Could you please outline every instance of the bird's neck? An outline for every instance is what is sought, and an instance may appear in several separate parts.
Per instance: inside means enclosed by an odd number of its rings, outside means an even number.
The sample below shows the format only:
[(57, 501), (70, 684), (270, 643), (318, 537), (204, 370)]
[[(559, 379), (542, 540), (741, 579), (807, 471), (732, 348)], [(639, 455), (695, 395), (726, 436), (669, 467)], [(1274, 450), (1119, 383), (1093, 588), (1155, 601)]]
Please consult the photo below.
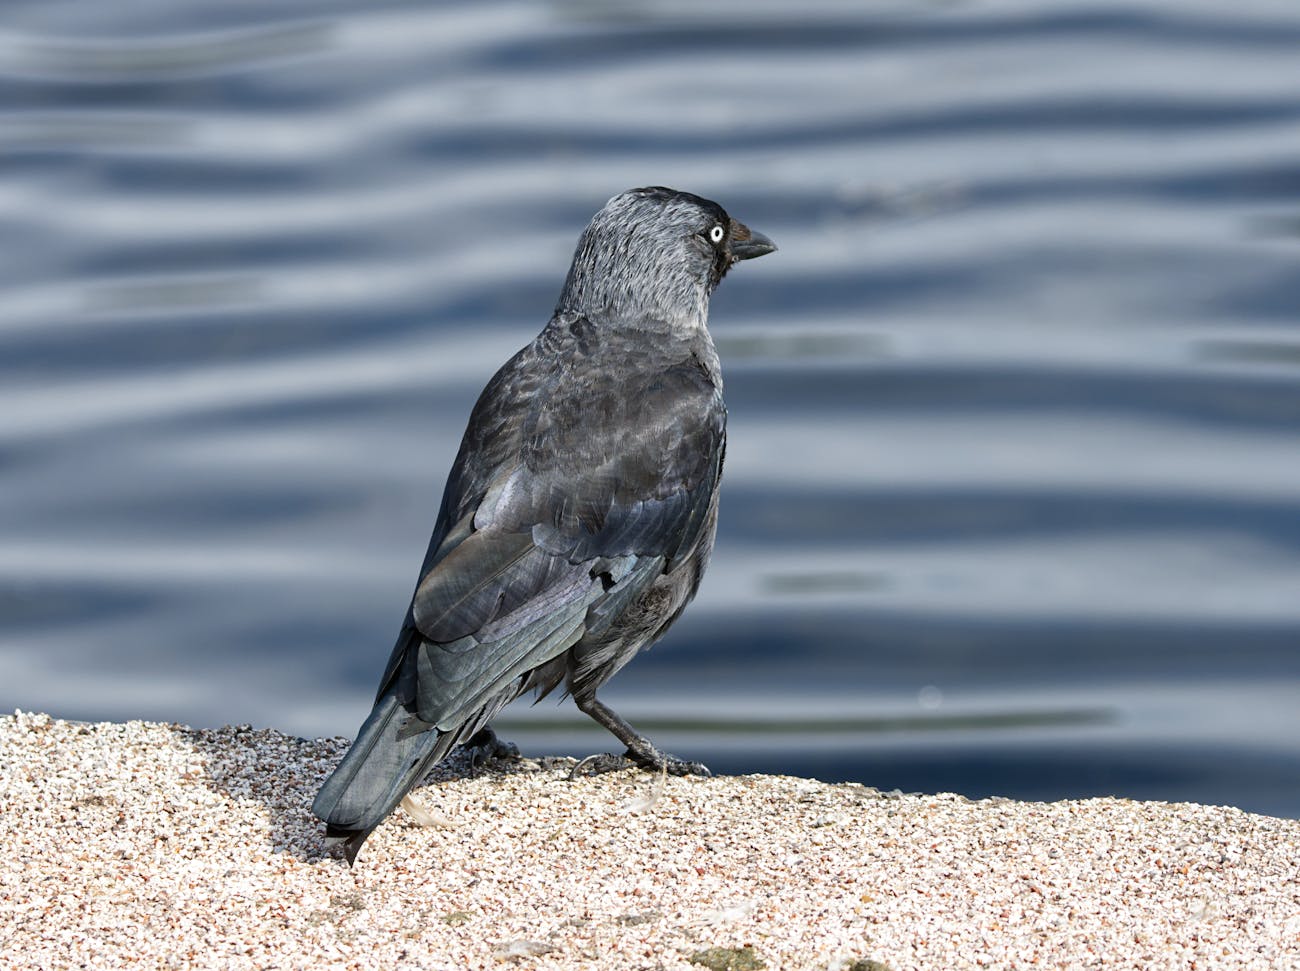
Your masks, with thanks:
[(678, 263), (660, 258), (638, 260), (635, 253), (620, 252), (621, 260), (616, 264), (590, 255), (587, 246), (581, 244), (555, 310), (556, 316), (569, 313), (612, 322), (654, 320), (668, 323), (685, 336), (694, 333), (705, 326), (713, 284), (696, 272), (685, 262)]
[(669, 362), (693, 359), (707, 371), (714, 384), (721, 390), (722, 378), (719, 359), (707, 325), (707, 304), (700, 316), (655, 317), (651, 316), (631, 319), (622, 314), (557, 312), (539, 338), (545, 344), (569, 344), (576, 339), (577, 346), (587, 348), (583, 353), (604, 354), (616, 349), (619, 354), (631, 353), (643, 366), (662, 366)]

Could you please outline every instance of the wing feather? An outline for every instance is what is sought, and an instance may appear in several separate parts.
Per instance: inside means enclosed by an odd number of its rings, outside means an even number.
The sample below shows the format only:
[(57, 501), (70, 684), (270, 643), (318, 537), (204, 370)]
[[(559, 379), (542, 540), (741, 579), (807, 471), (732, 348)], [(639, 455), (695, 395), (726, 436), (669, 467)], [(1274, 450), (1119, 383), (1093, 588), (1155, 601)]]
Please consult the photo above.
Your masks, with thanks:
[(420, 646), (417, 658), (417, 710), (421, 719), (437, 725), (443, 732), (454, 729), (490, 696), (523, 673), (563, 653), (581, 638), (587, 606), (601, 593), (601, 583), (593, 580), (585, 592), (509, 634), (487, 642), (471, 635), (449, 644), (440, 644), (426, 640)]
[[(385, 682), (391, 684), (407, 651), (415, 650), (413, 706), (420, 721), (451, 731), (522, 675), (564, 653), (589, 632), (602, 633), (665, 572), (700, 543), (721, 470), (725, 417), (719, 390), (699, 360), (671, 358), (658, 368), (641, 365), (629, 376), (626, 366), (565, 359), (575, 349), (551, 346), (545, 360), (556, 362), (547, 376), (536, 347), (517, 356), (493, 380), (476, 407), (448, 484), (440, 517), (407, 620), (419, 633), (394, 653)], [(646, 353), (643, 347), (604, 348), (621, 363)], [(588, 339), (582, 353), (599, 356), (603, 346)], [(529, 371), (526, 381), (511, 371)]]

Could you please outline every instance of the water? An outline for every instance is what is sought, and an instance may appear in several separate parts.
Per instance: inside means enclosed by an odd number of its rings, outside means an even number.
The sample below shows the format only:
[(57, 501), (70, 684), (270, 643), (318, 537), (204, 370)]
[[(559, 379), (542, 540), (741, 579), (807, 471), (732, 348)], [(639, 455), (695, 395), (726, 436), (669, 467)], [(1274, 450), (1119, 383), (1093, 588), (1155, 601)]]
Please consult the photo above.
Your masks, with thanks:
[[(670, 184), (712, 197), (780, 243), (779, 255), (738, 268), (714, 298), (713, 327), (726, 368), (731, 425), (718, 550), (698, 601), (666, 641), (621, 673), (606, 698), (667, 748), (729, 772), (784, 771), (893, 788), (1046, 798), (1108, 794), (1227, 803), (1274, 814), (1300, 815), (1300, 249), (1300, 8), (1289, 0), (1235, 4), (965, 2), (789, 5), (399, 4), (63, 3), (13, 0), (0, 39), (0, 594), (1, 703), (68, 717), (262, 723), (305, 735), (354, 732), (392, 642), (468, 410), (485, 378), (546, 321), (579, 229), (608, 196), (636, 184)], [(609, 745), (567, 705), (512, 708), (500, 728), (528, 751), (588, 753)]]

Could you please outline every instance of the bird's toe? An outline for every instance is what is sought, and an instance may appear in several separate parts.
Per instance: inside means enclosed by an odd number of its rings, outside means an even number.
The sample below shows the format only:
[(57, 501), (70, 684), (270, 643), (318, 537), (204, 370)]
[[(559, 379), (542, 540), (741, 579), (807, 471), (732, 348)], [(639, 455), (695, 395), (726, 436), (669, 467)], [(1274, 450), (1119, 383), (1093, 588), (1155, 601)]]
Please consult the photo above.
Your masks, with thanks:
[(713, 776), (711, 770), (701, 762), (685, 760), (669, 755), (661, 755), (660, 765), (649, 765), (645, 768), (659, 770), (675, 776), (684, 776), (691, 775), (709, 777)]
[(569, 780), (574, 780), (583, 776), (595, 776), (632, 767), (635, 763), (626, 756), (612, 753), (599, 753), (585, 757), (574, 765), (569, 775)]
[(662, 772), (676, 776), (696, 775), (701, 776), (712, 776), (711, 772), (703, 763), (681, 759), (673, 755), (661, 752), (653, 746), (647, 746), (645, 751), (639, 752), (630, 748), (625, 756), (640, 767), (648, 771)]
[(481, 730), (465, 743), (466, 750), (470, 753), (471, 768), (476, 770), (488, 762), (497, 759), (517, 762), (521, 757), (520, 749), (513, 743), (501, 740), (490, 727)]

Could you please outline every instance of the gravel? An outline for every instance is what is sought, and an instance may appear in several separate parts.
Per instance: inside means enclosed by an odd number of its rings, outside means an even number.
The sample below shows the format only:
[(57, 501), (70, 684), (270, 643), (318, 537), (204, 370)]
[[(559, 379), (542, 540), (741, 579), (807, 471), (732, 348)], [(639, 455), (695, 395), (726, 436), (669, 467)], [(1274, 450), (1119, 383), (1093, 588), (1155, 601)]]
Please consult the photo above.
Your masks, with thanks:
[(20, 712), (0, 719), (0, 965), (11, 969), (116, 968), (529, 968), (692, 969), (702, 968), (935, 969), (979, 968), (1300, 969), (1300, 823), (1221, 807), (1098, 799), (1045, 804), (901, 794), (786, 777), (663, 778), (634, 771), (568, 782), (569, 759), (498, 761), (477, 772), (453, 758), (417, 794), (424, 825), (399, 811), (371, 837), (354, 869), (322, 851), (321, 828), (308, 809), (316, 787), (347, 746), (346, 739), (305, 740), (242, 725), (209, 732), (146, 722), (83, 724)]

